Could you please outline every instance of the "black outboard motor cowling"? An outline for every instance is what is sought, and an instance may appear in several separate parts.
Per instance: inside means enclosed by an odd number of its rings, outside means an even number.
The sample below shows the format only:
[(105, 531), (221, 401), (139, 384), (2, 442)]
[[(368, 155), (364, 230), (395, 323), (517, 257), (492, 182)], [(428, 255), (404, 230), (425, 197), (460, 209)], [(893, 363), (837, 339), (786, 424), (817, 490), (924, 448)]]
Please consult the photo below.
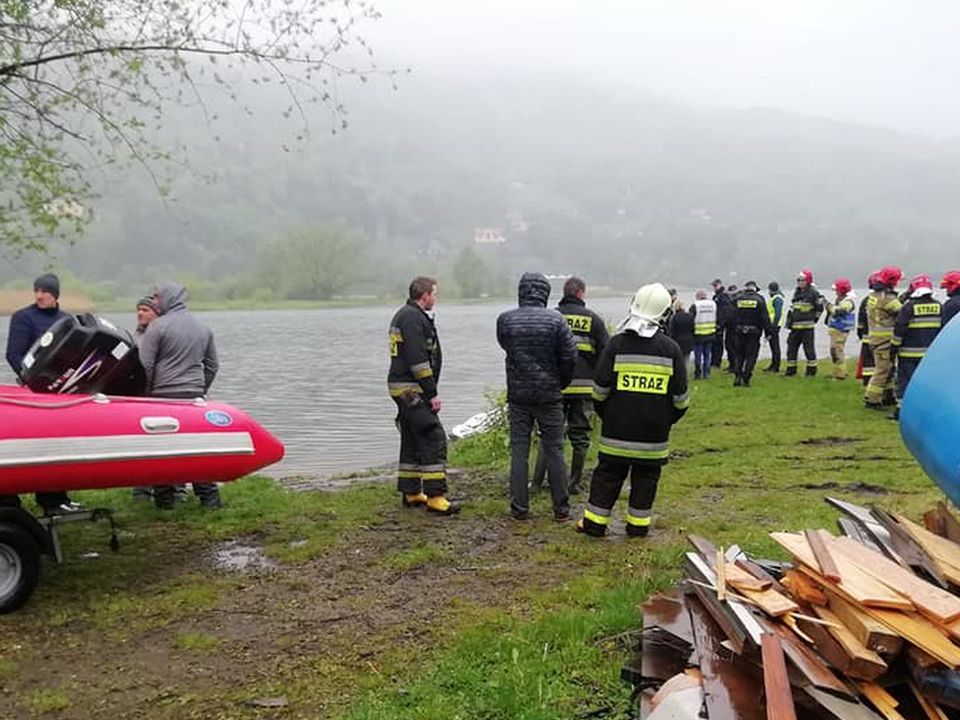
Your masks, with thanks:
[(90, 314), (66, 316), (54, 323), (46, 333), (37, 340), (24, 357), (21, 378), (25, 385), (36, 393), (87, 394), (100, 393), (131, 396), (144, 395), (145, 375), (139, 360), (136, 346), (130, 334), (101, 317)]

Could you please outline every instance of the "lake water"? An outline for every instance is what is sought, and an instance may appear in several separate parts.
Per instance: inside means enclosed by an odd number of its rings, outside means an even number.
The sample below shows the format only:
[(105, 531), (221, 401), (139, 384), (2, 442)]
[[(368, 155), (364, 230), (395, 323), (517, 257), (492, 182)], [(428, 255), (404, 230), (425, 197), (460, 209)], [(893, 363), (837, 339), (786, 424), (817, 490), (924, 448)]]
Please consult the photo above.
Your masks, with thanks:
[[(387, 351), (386, 330), (395, 307), (366, 307), (306, 310), (205, 312), (196, 315), (215, 332), (221, 367), (209, 397), (235, 405), (251, 414), (286, 444), (286, 459), (269, 471), (276, 476), (301, 475), (324, 476), (395, 461), (399, 439), (394, 423), (395, 406), (386, 393)], [(441, 417), (448, 430), (488, 406), (484, 395), (505, 386), (503, 353), (495, 341), (496, 315), (514, 305), (506, 302), (483, 304), (446, 304), (441, 300), (437, 307), (437, 324), (445, 357), (439, 392), (443, 403)], [(617, 322), (625, 315), (629, 297), (589, 300), (588, 305), (610, 322)], [(822, 323), (817, 328), (818, 357), (827, 357), (828, 339)], [(132, 329), (135, 323), (133, 311), (128, 316), (106, 315), (113, 323)], [(0, 383), (12, 383), (15, 377), (4, 361), (0, 370)], [(8, 317), (0, 318), (0, 346), (5, 347)], [(848, 355), (860, 346), (853, 339), (849, 340)], [(781, 333), (781, 343), (785, 348), (785, 333)]]

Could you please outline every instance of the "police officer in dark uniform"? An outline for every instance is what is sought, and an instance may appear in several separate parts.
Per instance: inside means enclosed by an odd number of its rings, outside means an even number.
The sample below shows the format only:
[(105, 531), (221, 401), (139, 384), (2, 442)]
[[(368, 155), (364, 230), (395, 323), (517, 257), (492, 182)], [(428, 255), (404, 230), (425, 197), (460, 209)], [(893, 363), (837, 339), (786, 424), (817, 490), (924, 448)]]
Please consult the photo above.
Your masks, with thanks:
[(395, 313), (389, 328), (390, 369), (388, 375), (388, 389), (398, 408), (397, 423), (401, 436), (398, 472), (398, 489), (402, 494), (403, 507), (425, 506), (429, 512), (450, 516), (460, 510), (460, 506), (447, 500), (446, 463), (446, 434), (438, 416), (442, 406), (436, 390), (442, 363), (440, 342), (431, 313), (437, 298), (437, 282), (432, 278), (420, 276), (411, 281), (408, 302)]
[(759, 295), (757, 282), (751, 280), (746, 283), (743, 290), (738, 294), (734, 303), (734, 311), (732, 325), (734, 344), (733, 360), (735, 377), (734, 386), (749, 386), (754, 367), (756, 363), (763, 334), (770, 331), (770, 323), (769, 314), (764, 299)]
[[(604, 320), (585, 305), (586, 284), (580, 277), (571, 277), (565, 283), (563, 289), (564, 294), (557, 308), (566, 320), (575, 338), (578, 352), (573, 378), (568, 386), (562, 390), (564, 415), (567, 435), (573, 448), (569, 478), (569, 494), (578, 494), (581, 490), (581, 480), (590, 442), (591, 429), (593, 372), (597, 359), (607, 343), (609, 337)], [(547, 469), (546, 454), (539, 450), (533, 480), (534, 487), (541, 487)]]

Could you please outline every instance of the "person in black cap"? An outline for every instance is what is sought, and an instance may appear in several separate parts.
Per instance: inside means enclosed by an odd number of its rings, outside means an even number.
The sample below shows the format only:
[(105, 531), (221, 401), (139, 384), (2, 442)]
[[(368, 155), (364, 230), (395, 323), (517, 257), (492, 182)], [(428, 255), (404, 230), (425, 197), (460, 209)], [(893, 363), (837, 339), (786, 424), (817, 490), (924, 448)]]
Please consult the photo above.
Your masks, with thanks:
[[(54, 273), (45, 273), (36, 278), (33, 286), (35, 297), (35, 303), (15, 312), (10, 319), (6, 350), (6, 359), (18, 378), (21, 377), (23, 360), (32, 345), (58, 320), (67, 315), (59, 308), (60, 284), (59, 279)], [(81, 505), (70, 501), (66, 493), (60, 492), (36, 493), (36, 499), (46, 516), (83, 509)]]
[[(725, 335), (733, 314), (733, 303), (720, 278), (716, 278), (711, 284), (714, 292), (713, 300), (716, 306), (716, 333), (713, 346), (712, 365), (718, 368), (722, 367), (722, 359), (725, 347), (729, 347), (725, 342)], [(733, 361), (730, 357), (728, 351), (728, 361)]]

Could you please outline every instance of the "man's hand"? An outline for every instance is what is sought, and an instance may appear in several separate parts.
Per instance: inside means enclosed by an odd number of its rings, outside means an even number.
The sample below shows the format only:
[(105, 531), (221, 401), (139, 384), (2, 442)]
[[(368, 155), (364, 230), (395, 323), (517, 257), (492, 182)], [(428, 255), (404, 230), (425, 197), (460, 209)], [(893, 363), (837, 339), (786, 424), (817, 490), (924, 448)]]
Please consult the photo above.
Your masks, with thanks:
[(432, 413), (438, 414), (441, 410), (441, 406), (442, 404), (440, 399), (437, 395), (430, 399), (430, 405)]

